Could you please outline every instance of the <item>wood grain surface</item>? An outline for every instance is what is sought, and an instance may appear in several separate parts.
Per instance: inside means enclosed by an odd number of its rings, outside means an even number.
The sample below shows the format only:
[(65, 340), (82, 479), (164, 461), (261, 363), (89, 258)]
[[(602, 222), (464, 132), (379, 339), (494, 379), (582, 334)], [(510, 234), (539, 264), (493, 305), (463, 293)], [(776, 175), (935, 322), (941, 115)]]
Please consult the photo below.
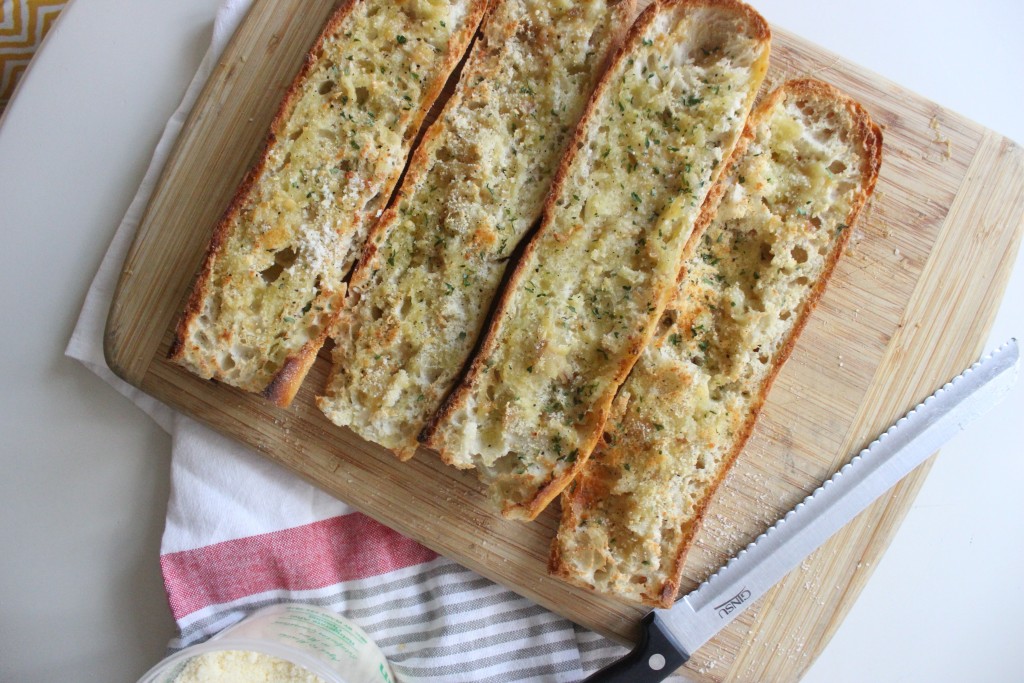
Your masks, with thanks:
[[(684, 593), (806, 495), (889, 424), (976, 358), (994, 318), (1024, 227), (1024, 151), (1006, 139), (792, 35), (776, 29), (767, 88), (791, 77), (812, 76), (832, 83), (861, 101), (885, 132), (885, 156), (876, 194), (860, 221), (829, 288), (778, 379), (753, 436), (719, 494), (686, 567)], [(334, 3), (293, 0), (256, 0), (193, 110), (150, 203), (124, 267), (108, 322), (105, 351), (114, 372), (161, 400), (250, 445), (372, 517), (577, 622), (625, 642), (633, 639), (642, 610), (565, 585), (546, 576), (545, 563), (558, 516), (556, 504), (532, 524), (505, 521), (491, 510), (474, 475), (448, 468), (426, 450), (407, 464), (329, 422), (316, 410), (313, 397), (324, 385), (329, 362), (322, 353), (292, 407), (282, 411), (252, 395), (199, 379), (165, 360), (174, 325), (212, 229), (260, 145), (277, 104)], [(929, 467), (925, 465), (865, 512), (699, 652), (687, 666), (690, 676), (703, 681), (790, 681), (799, 679), (828, 641), (864, 585), (906, 513)]]

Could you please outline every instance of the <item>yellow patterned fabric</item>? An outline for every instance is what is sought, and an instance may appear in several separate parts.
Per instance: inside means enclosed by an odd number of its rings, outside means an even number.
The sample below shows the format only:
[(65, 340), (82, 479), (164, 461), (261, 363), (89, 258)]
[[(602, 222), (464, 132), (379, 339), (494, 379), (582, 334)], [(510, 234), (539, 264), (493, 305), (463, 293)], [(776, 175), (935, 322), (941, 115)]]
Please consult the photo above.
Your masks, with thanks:
[(0, 113), (5, 108), (13, 93), (19, 79), (27, 67), (33, 55), (67, 0), (0, 0)]

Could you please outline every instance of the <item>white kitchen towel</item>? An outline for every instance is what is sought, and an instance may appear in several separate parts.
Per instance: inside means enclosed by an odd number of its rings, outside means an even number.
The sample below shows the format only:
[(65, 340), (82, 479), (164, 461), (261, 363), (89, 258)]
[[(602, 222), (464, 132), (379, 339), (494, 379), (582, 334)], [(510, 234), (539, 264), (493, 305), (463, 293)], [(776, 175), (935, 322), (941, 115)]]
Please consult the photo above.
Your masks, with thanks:
[(624, 653), (624, 649), (447, 560), (353, 510), (251, 450), (178, 413), (120, 380), (105, 365), (102, 349), (103, 328), (120, 269), (163, 166), (202, 87), (252, 0), (227, 0), (217, 14), (211, 46), (177, 110), (169, 120), (140, 187), (117, 232), (91, 286), (67, 351), (136, 403), (172, 435), (171, 494), (161, 549), (161, 562), (169, 604), (181, 631), (171, 646), (174, 650), (203, 640), (252, 611), (272, 602), (296, 600), (333, 608), (360, 623), (383, 648), (401, 681), (576, 681)]

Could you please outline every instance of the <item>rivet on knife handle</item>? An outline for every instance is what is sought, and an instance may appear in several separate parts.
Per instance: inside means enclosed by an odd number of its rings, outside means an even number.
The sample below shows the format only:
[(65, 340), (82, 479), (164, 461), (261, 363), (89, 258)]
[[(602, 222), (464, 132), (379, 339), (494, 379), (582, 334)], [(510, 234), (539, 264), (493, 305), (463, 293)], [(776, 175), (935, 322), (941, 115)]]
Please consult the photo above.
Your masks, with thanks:
[(587, 678), (586, 682), (597, 681), (604, 683), (644, 683), (661, 681), (685, 663), (689, 656), (664, 624), (657, 610), (648, 614), (641, 622), (642, 629), (638, 643), (628, 655), (616, 661)]
[[(643, 620), (644, 635), (636, 648), (627, 656), (586, 679), (590, 682), (634, 681), (652, 683), (665, 679), (700, 647), (854, 517), (936, 451), (946, 441), (1005, 397), (1016, 381), (1019, 352), (1016, 340), (1010, 340), (915, 407), (821, 486), (697, 588), (667, 610), (655, 610)], [(658, 670), (650, 665), (654, 656), (664, 657), (667, 664)]]

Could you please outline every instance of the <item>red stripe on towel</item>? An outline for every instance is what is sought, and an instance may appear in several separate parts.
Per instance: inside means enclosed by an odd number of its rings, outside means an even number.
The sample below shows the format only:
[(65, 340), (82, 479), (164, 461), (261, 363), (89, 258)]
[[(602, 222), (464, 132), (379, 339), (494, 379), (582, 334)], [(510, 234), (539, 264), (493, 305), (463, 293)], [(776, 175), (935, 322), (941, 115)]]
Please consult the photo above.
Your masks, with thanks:
[(435, 553), (362, 514), (354, 513), (294, 528), (229, 541), (161, 556), (160, 561), (169, 603), (176, 620), (210, 605), (226, 603), (250, 595), (272, 590), (306, 590), (319, 588), (341, 582), (371, 577), (432, 560), (437, 557)]

